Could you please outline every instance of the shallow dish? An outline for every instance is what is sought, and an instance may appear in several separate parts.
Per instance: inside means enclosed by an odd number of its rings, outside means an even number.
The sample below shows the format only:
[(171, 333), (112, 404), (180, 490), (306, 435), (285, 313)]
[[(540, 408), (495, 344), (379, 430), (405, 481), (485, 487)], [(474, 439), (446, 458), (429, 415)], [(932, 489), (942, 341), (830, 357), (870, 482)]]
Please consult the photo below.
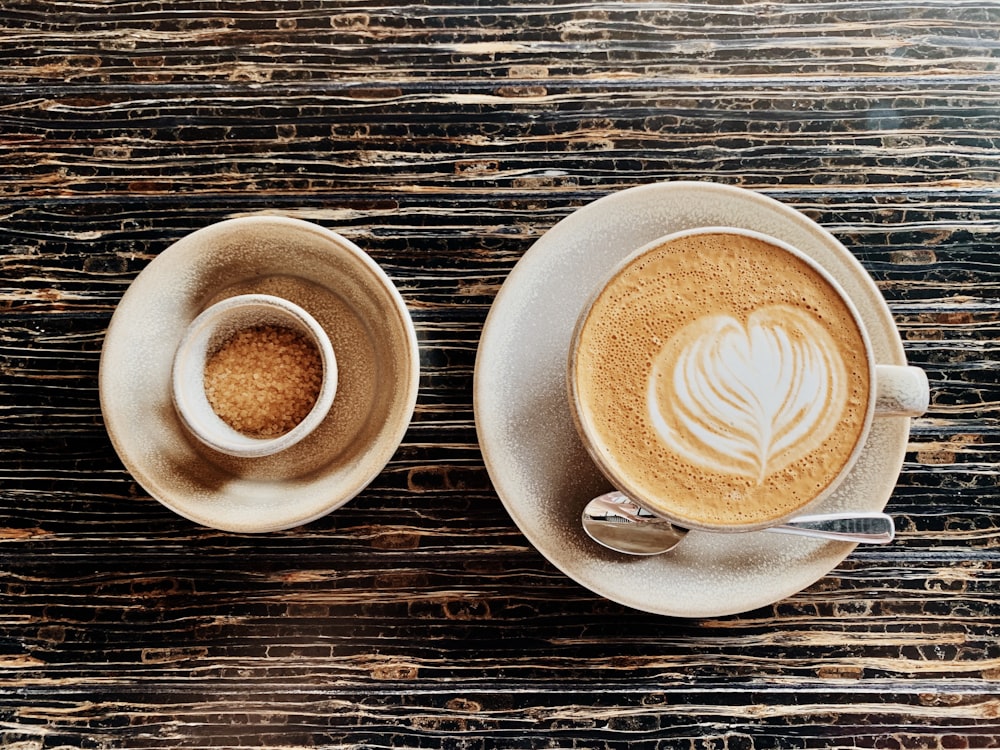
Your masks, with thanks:
[[(840, 282), (856, 305), (870, 335), (878, 363), (905, 365), (903, 348), (886, 303), (863, 267), (830, 233), (794, 209), (758, 193), (710, 183), (676, 182), (647, 185), (618, 192), (581, 208), (558, 223), (527, 251), (505, 282), (487, 317), (476, 361), (474, 391), (476, 426), (488, 471), (504, 505), (525, 536), (554, 565), (578, 583), (607, 598), (639, 610), (678, 617), (707, 617), (738, 613), (771, 604), (804, 589), (837, 567), (855, 545), (759, 532), (726, 535), (693, 531), (671, 554), (636, 559), (606, 551), (585, 536), (579, 520), (586, 501), (610, 488), (587, 455), (574, 429), (565, 386), (568, 351), (575, 322), (591, 293), (626, 255), (658, 237), (679, 230), (716, 225), (748, 228), (785, 240), (817, 261)], [(891, 495), (904, 459), (909, 429), (909, 418), (878, 419), (851, 474), (815, 512), (881, 511)]]
[[(222, 221), (190, 234), (166, 249), (141, 272), (122, 298), (111, 321), (102, 350), (99, 381), (101, 407), (108, 433), (125, 467), (154, 498), (181, 515), (206, 526), (237, 532), (262, 532), (294, 527), (325, 515), (354, 497), (377, 476), (399, 446), (412, 415), (418, 390), (419, 364), (415, 330), (402, 298), (388, 276), (366, 253), (342, 236), (311, 223), (283, 217), (261, 216)], [(258, 458), (239, 458), (213, 451), (190, 434), (178, 417), (171, 398), (171, 367), (175, 349), (189, 324), (204, 308), (222, 299), (251, 292), (283, 297), (308, 311), (325, 330), (338, 356), (338, 395), (324, 420), (307, 438), (279, 454)]]

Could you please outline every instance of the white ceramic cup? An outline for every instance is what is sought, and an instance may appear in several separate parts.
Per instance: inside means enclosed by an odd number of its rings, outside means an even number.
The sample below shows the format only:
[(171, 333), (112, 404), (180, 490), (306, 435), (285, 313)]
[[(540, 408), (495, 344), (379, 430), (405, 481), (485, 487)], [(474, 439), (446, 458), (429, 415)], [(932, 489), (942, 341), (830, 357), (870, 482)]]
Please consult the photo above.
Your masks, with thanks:
[[(831, 275), (808, 256), (783, 241), (753, 231), (729, 227), (705, 227), (664, 236), (635, 251), (613, 270), (580, 315), (572, 341), (567, 379), (571, 409), (582, 442), (597, 466), (615, 487), (648, 510), (685, 527), (717, 531), (748, 531), (778, 524), (829, 497), (851, 471), (867, 439), (875, 418), (921, 415), (928, 407), (929, 388), (925, 372), (916, 367), (879, 364), (875, 358), (864, 323), (849, 296)], [(699, 266), (709, 262), (695, 249), (711, 234), (733, 236), (732, 244), (761, 242), (776, 249), (771, 257), (803, 269), (815, 292), (831, 300), (830, 306), (856, 327), (861, 355), (856, 365), (829, 364), (810, 342), (828, 336), (829, 328), (808, 320), (779, 343), (782, 321), (753, 318), (758, 303), (752, 284), (740, 290), (740, 303), (721, 301), (715, 289), (697, 285)], [(670, 283), (650, 293), (649, 275), (640, 270), (660, 248), (668, 246), (686, 248), (677, 278), (696, 279), (688, 294), (694, 303), (672, 303)], [(831, 434), (852, 429), (831, 468), (816, 471), (812, 453), (781, 466), (781, 477), (766, 485), (752, 474), (780, 475), (776, 465), (822, 431), (827, 445), (838, 442)], [(865, 408), (854, 407), (853, 429), (812, 408), (834, 394), (829, 382), (857, 381), (854, 392), (863, 394)], [(778, 456), (748, 469), (754, 439), (765, 433), (774, 446), (778, 428), (799, 436), (782, 443)], [(648, 305), (654, 312), (630, 328), (624, 321), (620, 331), (607, 303), (613, 294), (619, 305)], [(654, 395), (654, 377), (665, 378), (672, 403), (669, 426)], [(805, 298), (767, 305), (769, 311), (792, 309), (792, 318), (811, 316)], [(621, 424), (641, 413), (634, 450), (612, 435), (627, 435)], [(701, 307), (710, 311), (713, 304), (743, 309), (738, 313), (715, 315), (689, 311)], [(584, 330), (599, 325), (610, 332), (602, 338), (591, 335), (583, 345)], [(753, 350), (755, 341), (774, 348), (765, 357)], [(670, 316), (694, 318), (671, 330)], [(774, 398), (776, 388), (802, 391), (787, 397)], [(762, 361), (765, 376), (743, 373)], [(646, 345), (649, 359), (621, 354), (640, 350)], [(635, 376), (613, 369), (625, 359)], [(836, 375), (813, 377), (813, 373), (835, 369)], [(649, 471), (645, 469), (656, 462), (648, 456), (667, 456)], [(601, 366), (612, 376), (590, 376)], [(662, 333), (654, 321), (659, 314), (665, 322)], [(715, 270), (715, 278), (725, 285), (725, 275)], [(749, 256), (742, 246), (732, 257)], [(759, 277), (762, 288), (768, 285), (766, 272)], [(619, 306), (619, 320), (631, 320)], [(761, 403), (780, 404), (769, 412)], [(813, 390), (803, 391), (808, 380)]]
[[(228, 455), (247, 458), (263, 457), (284, 451), (308, 436), (327, 416), (336, 394), (338, 374), (336, 357), (328, 335), (312, 316), (300, 306), (280, 297), (264, 294), (244, 294), (224, 299), (208, 307), (191, 322), (176, 350), (172, 370), (172, 398), (177, 411), (188, 430), (201, 442), (215, 450)], [(255, 437), (240, 432), (225, 422), (212, 407), (205, 391), (204, 380), (206, 363), (215, 351), (240, 330), (258, 326), (274, 326), (302, 333), (316, 347), (322, 366), (322, 377), (318, 395), (310, 411), (289, 431), (274, 437)]]

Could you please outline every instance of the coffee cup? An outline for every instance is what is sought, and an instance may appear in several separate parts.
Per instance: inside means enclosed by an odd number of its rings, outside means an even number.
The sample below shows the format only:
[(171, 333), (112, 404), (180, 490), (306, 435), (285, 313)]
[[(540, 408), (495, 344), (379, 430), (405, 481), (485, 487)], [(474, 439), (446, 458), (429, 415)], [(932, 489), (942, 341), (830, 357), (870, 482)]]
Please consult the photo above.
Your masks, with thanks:
[(846, 292), (820, 264), (781, 240), (753, 231), (729, 227), (707, 227), (670, 234), (637, 250), (616, 267), (582, 311), (572, 337), (567, 378), (571, 409), (581, 440), (599, 469), (617, 489), (651, 512), (687, 528), (727, 532), (751, 531), (779, 524), (818, 505), (832, 494), (853, 468), (876, 418), (917, 416), (926, 410), (930, 393), (925, 373), (916, 367), (877, 363), (863, 320)]
[(214, 450), (231, 456), (258, 458), (279, 453), (302, 441), (324, 420), (335, 398), (338, 376), (337, 361), (328, 335), (315, 319), (302, 307), (284, 298), (267, 294), (241, 294), (224, 299), (209, 306), (190, 323), (176, 350), (171, 373), (172, 400), (183, 423), (193, 436)]

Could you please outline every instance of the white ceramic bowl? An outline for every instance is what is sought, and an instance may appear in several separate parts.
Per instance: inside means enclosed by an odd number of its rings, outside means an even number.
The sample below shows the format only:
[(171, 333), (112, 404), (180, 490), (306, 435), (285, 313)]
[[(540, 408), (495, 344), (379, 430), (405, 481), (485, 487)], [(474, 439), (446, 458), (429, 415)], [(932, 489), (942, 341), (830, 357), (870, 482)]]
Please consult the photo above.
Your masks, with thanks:
[[(334, 350), (327, 334), (312, 316), (301, 307), (283, 298), (265, 294), (244, 294), (227, 298), (210, 306), (196, 317), (188, 327), (175, 353), (172, 370), (172, 399), (183, 423), (192, 434), (206, 445), (227, 455), (250, 458), (272, 455), (288, 449), (310, 434), (325, 418), (334, 400), (337, 386), (338, 372)], [(322, 379), (316, 401), (304, 418), (288, 431), (275, 437), (255, 437), (240, 432), (229, 425), (217, 414), (209, 402), (204, 386), (205, 363), (221, 344), (241, 330), (256, 326), (278, 326), (302, 333), (316, 346), (322, 365)]]

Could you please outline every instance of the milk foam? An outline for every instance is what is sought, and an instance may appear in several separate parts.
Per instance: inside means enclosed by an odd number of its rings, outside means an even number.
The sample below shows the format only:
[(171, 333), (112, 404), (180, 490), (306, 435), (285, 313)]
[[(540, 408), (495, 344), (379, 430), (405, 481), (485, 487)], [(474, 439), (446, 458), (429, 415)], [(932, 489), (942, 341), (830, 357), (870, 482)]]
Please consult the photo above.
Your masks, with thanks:
[(667, 445), (693, 463), (714, 471), (745, 476), (760, 484), (764, 478), (817, 449), (835, 428), (847, 393), (847, 374), (832, 337), (813, 318), (788, 305), (774, 305), (754, 311), (745, 324), (726, 314), (702, 317), (676, 333), (654, 362), (647, 385), (648, 419)]
[(865, 338), (856, 320), (836, 289), (805, 261), (761, 239), (716, 232), (679, 237), (650, 250), (620, 269), (594, 302), (580, 328), (573, 368), (581, 427), (590, 433), (592, 453), (615, 484), (648, 507), (690, 525), (744, 526), (785, 516), (826, 491), (856, 454), (865, 426), (870, 384)]

